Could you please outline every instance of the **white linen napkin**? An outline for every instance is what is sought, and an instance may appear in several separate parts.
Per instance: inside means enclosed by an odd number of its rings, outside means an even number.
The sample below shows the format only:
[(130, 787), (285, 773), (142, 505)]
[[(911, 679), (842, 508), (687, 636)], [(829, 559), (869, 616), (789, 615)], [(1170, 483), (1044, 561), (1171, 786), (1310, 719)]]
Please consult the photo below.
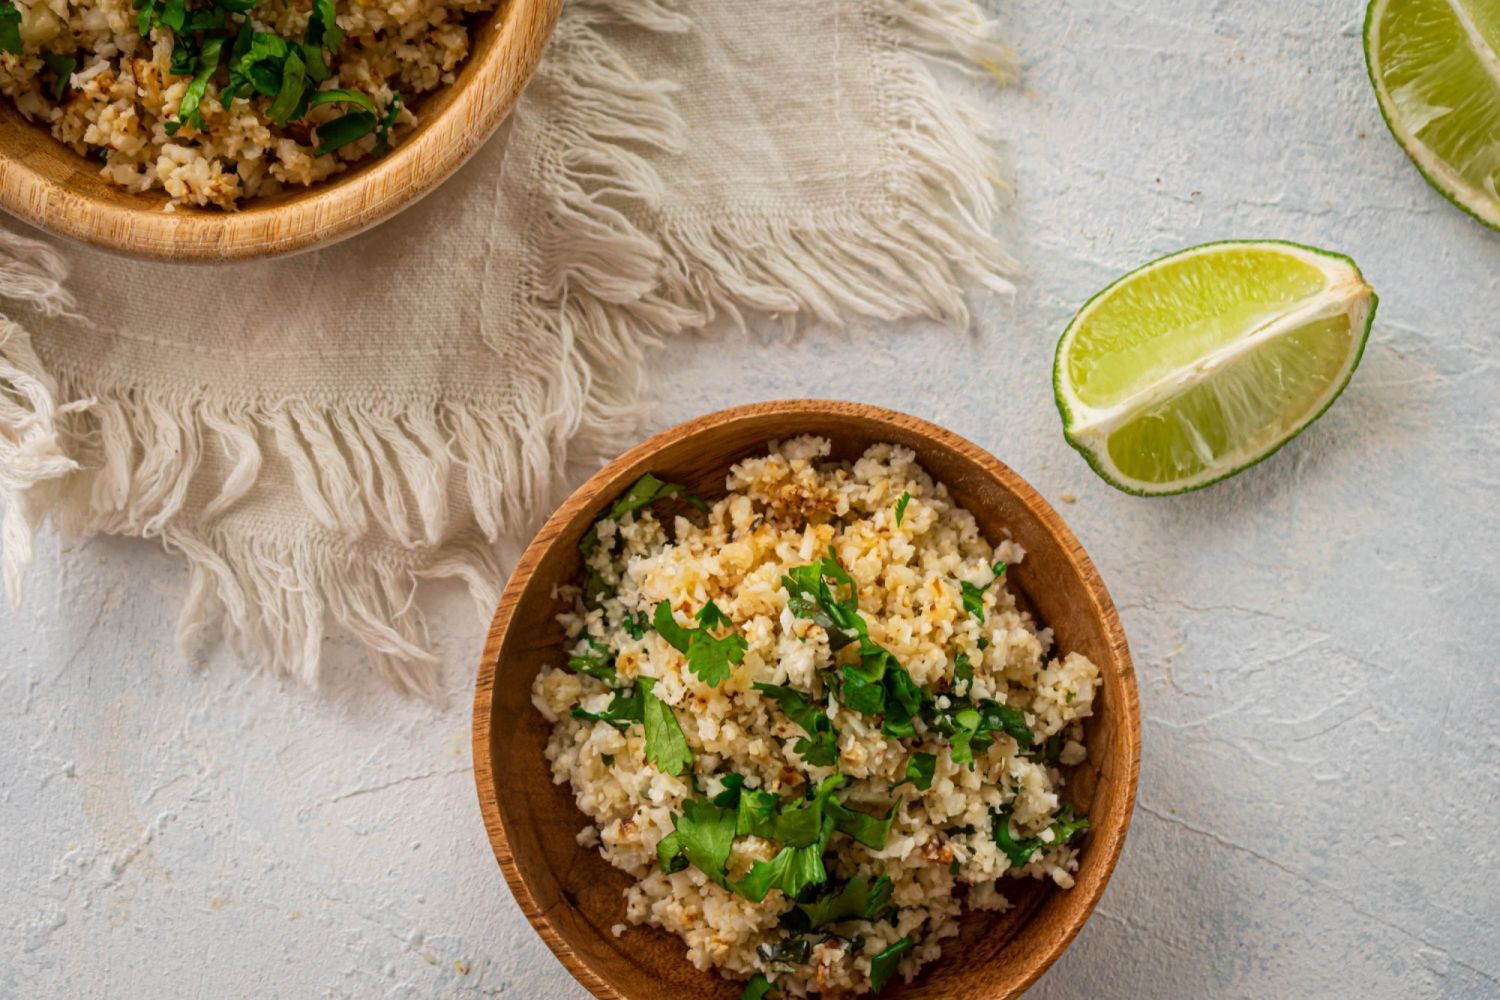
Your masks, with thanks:
[(487, 617), (499, 596), (496, 539), (533, 528), (551, 507), (553, 482), (567, 460), (598, 461), (632, 436), (634, 386), (647, 353), (665, 337), (752, 312), (831, 323), (924, 316), (967, 325), (963, 288), (973, 281), (1004, 291), (1008, 260), (990, 233), (1003, 192), (994, 155), (973, 112), (940, 84), (934, 66), (999, 75), (1006, 55), (974, 0), (708, 0), (676, 6), (657, 0), (570, 0), (539, 71), (504, 131), (435, 194), (389, 223), (340, 245), (290, 259), (210, 268), (138, 263), (13, 228), (0, 234), (0, 294), (13, 301), (0, 322), (0, 481), (4, 585), (15, 600), (36, 528), (159, 538), (189, 561), (192, 576), (178, 635), (188, 648), (214, 628), (247, 660), (315, 683), (325, 631), (341, 627), (362, 640), (379, 675), (406, 691), (436, 693), (436, 668), (412, 594), (422, 578), (461, 577)]

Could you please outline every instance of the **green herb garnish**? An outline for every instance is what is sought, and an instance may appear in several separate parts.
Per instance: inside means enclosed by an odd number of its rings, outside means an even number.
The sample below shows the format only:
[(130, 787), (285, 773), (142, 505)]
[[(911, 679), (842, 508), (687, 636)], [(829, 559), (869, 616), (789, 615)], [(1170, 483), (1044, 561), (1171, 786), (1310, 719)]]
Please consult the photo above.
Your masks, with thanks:
[(18, 55), (22, 54), (24, 47), (20, 32), (22, 15), (12, 0), (0, 0), (0, 52)]
[(333, 0), (314, 0), (303, 42), (303, 56), (310, 78), (317, 82), (327, 80), (331, 75), (324, 54), (324, 49), (337, 54), (343, 43), (345, 35), (337, 23)]
[(807, 938), (799, 936), (790, 936), (783, 939), (773, 947), (763, 944), (757, 950), (759, 957), (764, 961), (777, 964), (798, 965), (806, 964), (809, 960), (812, 944)]
[(876, 955), (871, 961), (870, 978), (872, 992), (878, 992), (884, 988), (896, 971), (903, 955), (913, 947), (914, 942), (909, 936), (903, 938)]
[(780, 889), (788, 898), (795, 899), (807, 888), (825, 882), (828, 876), (821, 857), (834, 828), (834, 817), (825, 813), (817, 839), (803, 847), (785, 846), (770, 862), (756, 861), (747, 875), (732, 886), (738, 893), (756, 903), (762, 902), (772, 888)]
[(901, 526), (907, 507), (911, 498), (909, 491), (905, 491), (895, 505), (895, 522), (897, 527)]
[(937, 755), (923, 752), (915, 752), (908, 758), (903, 779), (892, 788), (910, 782), (918, 789), (924, 791), (930, 789), (934, 778)]
[[(685, 487), (663, 481), (648, 473), (638, 480), (598, 520), (615, 520), (660, 500), (679, 497), (702, 511), (708, 510), (707, 503), (687, 492)], [(601, 606), (603, 599), (613, 593), (613, 588), (606, 583), (596, 568), (588, 566), (582, 601), (587, 609), (594, 610)], [(597, 550), (599, 545), (597, 520), (579, 540), (578, 549), (586, 564)], [(401, 100), (397, 94), (380, 126), (382, 145), (399, 111)]]
[(308, 103), (309, 108), (333, 104), (351, 104), (354, 109), (337, 118), (316, 126), (319, 143), (313, 155), (322, 156), (365, 137), (375, 130), (380, 114), (373, 100), (362, 92), (344, 89), (329, 89), (317, 93)]
[(602, 754), (601, 758), (604, 764), (608, 768), (612, 768), (615, 763), (615, 759), (614, 755), (608, 754)]
[(609, 705), (603, 712), (595, 713), (576, 707), (571, 710), (571, 717), (584, 721), (604, 722), (622, 730), (627, 729), (631, 724), (644, 722), (644, 700), (638, 687), (633, 686), (628, 689), (615, 692), (613, 699)]
[(740, 1000), (764, 1000), (771, 991), (776, 989), (775, 985), (761, 973), (756, 973), (747, 983), (745, 988), (741, 995)]
[(672, 816), (674, 832), (661, 840), (657, 847), (658, 860), (664, 871), (670, 873), (682, 870), (690, 863), (721, 885), (727, 885), (726, 870), (735, 835), (735, 814), (705, 799), (689, 799), (683, 802), (683, 812)]
[(644, 611), (638, 611), (631, 614), (626, 615), (621, 624), (625, 631), (634, 639), (642, 639), (650, 627), (650, 621)]
[(679, 722), (671, 707), (651, 693), (655, 680), (648, 678), (637, 678), (636, 687), (641, 695), (646, 745), (645, 750), (646, 759), (664, 773), (679, 777), (691, 763), (693, 756)]
[(1087, 817), (1076, 816), (1072, 804), (1065, 804), (1054, 816), (1054, 821), (1050, 826), (1053, 836), (1052, 841), (1044, 841), (1040, 836), (1018, 841), (1011, 835), (1009, 825), (1012, 809), (1008, 806), (992, 812), (993, 837), (996, 844), (1007, 857), (1012, 868), (1023, 868), (1039, 850), (1063, 846), (1090, 828)]
[(56, 76), (52, 87), (52, 96), (55, 101), (61, 101), (69, 86), (69, 80), (78, 65), (75, 57), (71, 55), (63, 55), (52, 52), (47, 52), (42, 55), (44, 63)]
[(830, 801), (826, 808), (835, 819), (835, 829), (867, 847), (877, 851), (884, 848), (900, 802), (893, 803), (884, 816), (876, 816), (850, 808), (836, 801)]
[(743, 636), (732, 632), (716, 639), (712, 630), (733, 630), (733, 622), (710, 600), (694, 616), (701, 625), (695, 629), (686, 629), (675, 622), (669, 601), (663, 600), (656, 607), (652, 622), (655, 629), (668, 643), (686, 656), (689, 670), (710, 686), (716, 686), (729, 676), (733, 666), (741, 663), (748, 648), (748, 642)]
[(825, 712), (811, 702), (807, 695), (793, 688), (757, 683), (754, 688), (778, 701), (782, 710), (792, 722), (801, 727), (807, 735), (797, 741), (793, 748), (809, 764), (816, 766), (833, 766), (838, 760), (838, 734)]
[(570, 670), (611, 683), (618, 679), (614, 665), (615, 654), (608, 646), (590, 637), (586, 640), (590, 650), (583, 654), (569, 657), (566, 664)]
[(968, 655), (961, 652), (955, 657), (954, 674), (954, 693), (958, 695), (967, 696), (972, 685), (974, 674), (974, 667)]
[(992, 570), (994, 576), (988, 583), (981, 587), (966, 581), (961, 581), (960, 587), (962, 604), (966, 611), (982, 623), (986, 620), (982, 602), (984, 592), (1005, 574), (1009, 564), (1003, 560), (993, 565)]
[(872, 883), (862, 877), (853, 878), (835, 892), (806, 903), (797, 903), (797, 908), (806, 919), (808, 929), (816, 929), (825, 925), (852, 919), (873, 919), (890, 901), (892, 894), (892, 883), (889, 875), (881, 875)]
[(167, 135), (173, 135), (186, 123), (197, 129), (203, 129), (200, 105), (211, 77), (218, 69), (224, 39), (218, 38), (206, 40), (198, 54), (197, 71), (180, 101), (176, 120), (165, 124)]
[(819, 563), (798, 567), (783, 576), (782, 584), (788, 595), (788, 608), (797, 616), (814, 621), (827, 632), (831, 649), (835, 651), (857, 641), (860, 645), (859, 663), (842, 665), (838, 699), (847, 707), (865, 714), (884, 714), (883, 732), (891, 738), (908, 738), (916, 734), (911, 722), (927, 697), (890, 652), (869, 638), (868, 624), (859, 611), (856, 582), (839, 563), (831, 546), (828, 554)]

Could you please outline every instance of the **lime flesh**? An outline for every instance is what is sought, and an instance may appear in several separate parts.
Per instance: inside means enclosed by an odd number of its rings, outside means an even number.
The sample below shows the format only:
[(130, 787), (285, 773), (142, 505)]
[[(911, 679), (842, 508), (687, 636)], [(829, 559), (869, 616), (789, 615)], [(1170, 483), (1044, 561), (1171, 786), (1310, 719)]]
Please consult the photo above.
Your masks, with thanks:
[(1500, 53), (1500, 0), (1372, 0), (1364, 27), (1367, 65), (1383, 114), (1394, 136), (1428, 181), (1449, 199), (1492, 228), (1500, 227)]
[(1192, 248), (1148, 264), (1100, 292), (1077, 315), (1059, 342), (1054, 369), (1054, 388), (1067, 439), (1109, 483), (1129, 492), (1151, 495), (1198, 489), (1263, 460), (1317, 418), (1342, 391), (1362, 355), (1377, 299), (1349, 258), (1283, 242), (1234, 242)]

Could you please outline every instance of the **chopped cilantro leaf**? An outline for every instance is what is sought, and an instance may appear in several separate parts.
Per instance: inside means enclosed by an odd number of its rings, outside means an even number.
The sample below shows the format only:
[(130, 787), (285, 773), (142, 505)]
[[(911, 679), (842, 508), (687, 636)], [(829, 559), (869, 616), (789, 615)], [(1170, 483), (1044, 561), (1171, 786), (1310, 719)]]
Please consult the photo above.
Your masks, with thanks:
[(1051, 829), (1055, 838), (1046, 846), (1053, 847), (1066, 845), (1090, 828), (1088, 817), (1075, 815), (1074, 807), (1070, 804), (1064, 804), (1055, 815)]
[(638, 611), (626, 616), (621, 624), (625, 631), (634, 639), (638, 640), (644, 637), (650, 626), (650, 622), (644, 611)]
[(834, 774), (821, 782), (807, 801), (800, 805), (780, 809), (769, 824), (772, 838), (786, 845), (799, 848), (808, 846), (817, 840), (823, 828), (825, 810), (832, 811), (838, 804), (832, 799), (833, 793), (845, 782), (842, 775)]
[(776, 989), (775, 985), (762, 973), (756, 973), (748, 982), (739, 1000), (764, 1000), (771, 991)]
[(756, 683), (755, 689), (779, 701), (782, 710), (792, 722), (800, 726), (807, 735), (794, 745), (794, 749), (807, 763), (817, 766), (833, 766), (838, 760), (838, 734), (825, 712), (813, 704), (805, 694), (789, 687)]
[(167, 133), (172, 136), (184, 123), (200, 130), (203, 126), (200, 108), (209, 80), (218, 68), (224, 39), (215, 38), (205, 41), (198, 55), (197, 72), (188, 86), (179, 103), (177, 119), (165, 125)]
[(689, 862), (721, 885), (728, 885), (725, 872), (735, 836), (735, 816), (733, 811), (721, 807), (706, 799), (689, 799), (683, 802), (683, 812), (672, 816), (674, 832), (660, 842), (657, 849), (658, 860), (665, 872), (681, 871)]
[(1050, 841), (1044, 841), (1040, 836), (1019, 841), (1012, 836), (1009, 826), (1011, 807), (1005, 807), (992, 813), (993, 836), (996, 844), (1007, 857), (1012, 867), (1019, 868), (1024, 867), (1038, 850), (1059, 847), (1067, 844), (1090, 828), (1087, 817), (1077, 816), (1071, 804), (1064, 804), (1054, 816), (1054, 821), (1050, 827), (1053, 836)]
[(61, 101), (68, 88), (70, 78), (77, 66), (77, 59), (71, 55), (63, 55), (52, 52), (45, 52), (42, 56), (44, 63), (54, 73), (55, 77), (51, 92), (54, 100)]
[(573, 718), (595, 722), (605, 722), (623, 730), (635, 723), (643, 722), (644, 718), (643, 706), (644, 702), (638, 687), (634, 686), (628, 690), (615, 692), (613, 699), (604, 712), (596, 713), (575, 707), (570, 713)]
[(661, 500), (678, 497), (705, 514), (709, 509), (708, 504), (698, 497), (687, 492), (684, 486), (663, 481), (648, 472), (639, 479), (614, 503), (605, 516), (606, 519), (614, 520)]
[(903, 779), (896, 786), (910, 782), (918, 789), (924, 791), (930, 788), (934, 777), (936, 762), (936, 755), (923, 752), (915, 752), (908, 759)]
[(571, 656), (567, 661), (569, 670), (612, 683), (617, 680), (614, 664), (614, 652), (606, 645), (590, 637), (586, 640), (590, 650), (583, 654)]
[(974, 674), (974, 667), (968, 655), (961, 652), (955, 657), (954, 672), (954, 691), (956, 695), (967, 696), (972, 685)]
[(653, 627), (668, 643), (686, 656), (688, 669), (710, 687), (718, 685), (730, 675), (733, 666), (741, 663), (748, 648), (748, 642), (743, 636), (733, 633), (716, 638), (712, 630), (733, 629), (733, 622), (710, 600), (695, 615), (700, 627), (688, 630), (677, 623), (671, 609), (670, 602), (663, 600), (656, 607), (653, 617)]
[(842, 665), (839, 698), (845, 706), (865, 714), (885, 714), (884, 734), (892, 738), (906, 738), (916, 734), (911, 721), (926, 696), (890, 652), (869, 638), (868, 625), (859, 611), (856, 582), (840, 564), (830, 546), (829, 554), (816, 563), (795, 568), (783, 576), (782, 584), (788, 595), (788, 607), (796, 616), (812, 620), (826, 631), (832, 651), (857, 641), (860, 645), (860, 662)]
[(901, 526), (907, 507), (911, 498), (909, 491), (905, 491), (895, 505), (895, 522), (897, 527)]
[(743, 789), (738, 798), (737, 835), (751, 835), (773, 840), (772, 822), (779, 807), (779, 799), (772, 793), (757, 789)]
[(734, 773), (728, 773), (721, 779), (722, 791), (713, 797), (714, 804), (726, 807), (737, 807), (744, 789), (745, 780), (744, 776)]
[(863, 877), (853, 878), (836, 891), (807, 903), (798, 903), (797, 908), (806, 917), (808, 929), (816, 929), (825, 925), (852, 919), (872, 919), (890, 902), (893, 889), (889, 875), (881, 875), (872, 883)]
[(601, 759), (606, 767), (613, 767), (615, 763), (615, 759), (614, 755), (608, 754), (602, 754)]
[(973, 763), (975, 751), (981, 752), (989, 748), (996, 732), (1012, 736), (1023, 750), (1035, 745), (1035, 737), (1026, 726), (1024, 715), (1020, 709), (988, 699), (982, 699), (976, 705), (960, 701), (945, 710), (932, 710), (926, 719), (932, 727), (949, 738), (951, 758), (956, 763)]
[(899, 804), (894, 802), (884, 816), (876, 816), (850, 808), (836, 801), (830, 801), (825, 808), (834, 817), (836, 830), (849, 836), (859, 843), (874, 850), (880, 850), (885, 847)]
[(646, 759), (664, 773), (679, 777), (691, 763), (693, 756), (677, 718), (671, 707), (654, 695), (652, 691), (655, 681), (649, 678), (639, 678), (635, 684), (641, 698), (646, 745), (645, 751)]
[(807, 938), (799, 936), (790, 936), (783, 939), (773, 947), (763, 944), (757, 950), (759, 957), (769, 963), (796, 965), (806, 964), (810, 957), (812, 944)]
[(596, 610), (602, 606), (604, 599), (614, 594), (614, 587), (607, 583), (598, 570), (590, 567), (587, 572), (582, 597), (582, 602), (587, 610)]
[(677, 623), (672, 613), (669, 601), (663, 600), (656, 606), (653, 617), (653, 626), (657, 633), (671, 646), (685, 655), (689, 650), (694, 630), (684, 628)]
[(914, 943), (910, 937), (903, 938), (876, 955), (871, 961), (870, 980), (872, 992), (879, 992), (890, 980), (896, 971), (903, 955), (912, 948)]
[(1041, 845), (1040, 840), (1035, 838), (1018, 841), (1010, 834), (1009, 823), (1012, 810), (1007, 807), (992, 813), (993, 837), (996, 844), (1009, 860), (1011, 868), (1023, 868)]
[(24, 47), (20, 32), (20, 26), (22, 22), (22, 15), (12, 0), (0, 0), (0, 52), (19, 55), (23, 52)]
[(966, 611), (982, 623), (986, 620), (982, 601), (983, 595), (1006, 571), (1008, 567), (1008, 562), (1001, 561), (994, 564), (992, 568), (993, 578), (983, 586), (977, 586), (967, 581), (961, 581), (960, 586), (962, 604)]
[(806, 888), (826, 882), (828, 876), (821, 857), (834, 828), (833, 816), (824, 814), (818, 839), (804, 847), (785, 846), (771, 861), (755, 861), (748, 875), (731, 885), (738, 893), (756, 903), (763, 901), (771, 889), (780, 889), (788, 898), (796, 899)]

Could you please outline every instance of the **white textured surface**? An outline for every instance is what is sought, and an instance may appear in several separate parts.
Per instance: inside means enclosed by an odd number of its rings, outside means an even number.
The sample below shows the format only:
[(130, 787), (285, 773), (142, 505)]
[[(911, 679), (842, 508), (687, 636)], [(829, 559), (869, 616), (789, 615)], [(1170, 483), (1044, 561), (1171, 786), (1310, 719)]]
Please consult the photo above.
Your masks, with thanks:
[[(675, 345), (651, 376), (657, 427), (735, 402), (802, 394), (868, 400), (933, 418), (992, 449), (1059, 505), (1111, 584), (1136, 655), (1145, 717), (1145, 761), (1133, 834), (1097, 917), (1034, 993), (1041, 997), (1500, 996), (1500, 734), (1500, 457), (1500, 241), (1431, 193), (1386, 134), (1363, 73), (1357, 2), (1023, 0), (1004, 14), (1030, 66), (1025, 88), (994, 102), (1010, 138), (1021, 192), (1014, 223), (1027, 282), (1014, 305), (985, 303), (968, 338), (923, 328)], [(490, 856), (472, 794), (466, 702), (482, 629), (454, 593), (435, 599), (454, 706), (444, 714), (399, 701), (358, 678), (351, 651), (335, 646), (331, 697), (321, 701), (216, 660), (198, 671), (178, 659), (169, 637), (186, 580), (176, 560), (145, 543), (43, 540), (25, 611), (0, 617), (0, 997), (574, 997), (582, 994), (518, 915)], [(1345, 397), (1294, 445), (1249, 474), (1198, 495), (1146, 502), (1112, 492), (1062, 442), (1048, 384), (1052, 345), (1069, 315), (1088, 295), (1128, 268), (1183, 245), (1235, 236), (1291, 238), (1353, 254), (1383, 298), (1370, 348)]]

